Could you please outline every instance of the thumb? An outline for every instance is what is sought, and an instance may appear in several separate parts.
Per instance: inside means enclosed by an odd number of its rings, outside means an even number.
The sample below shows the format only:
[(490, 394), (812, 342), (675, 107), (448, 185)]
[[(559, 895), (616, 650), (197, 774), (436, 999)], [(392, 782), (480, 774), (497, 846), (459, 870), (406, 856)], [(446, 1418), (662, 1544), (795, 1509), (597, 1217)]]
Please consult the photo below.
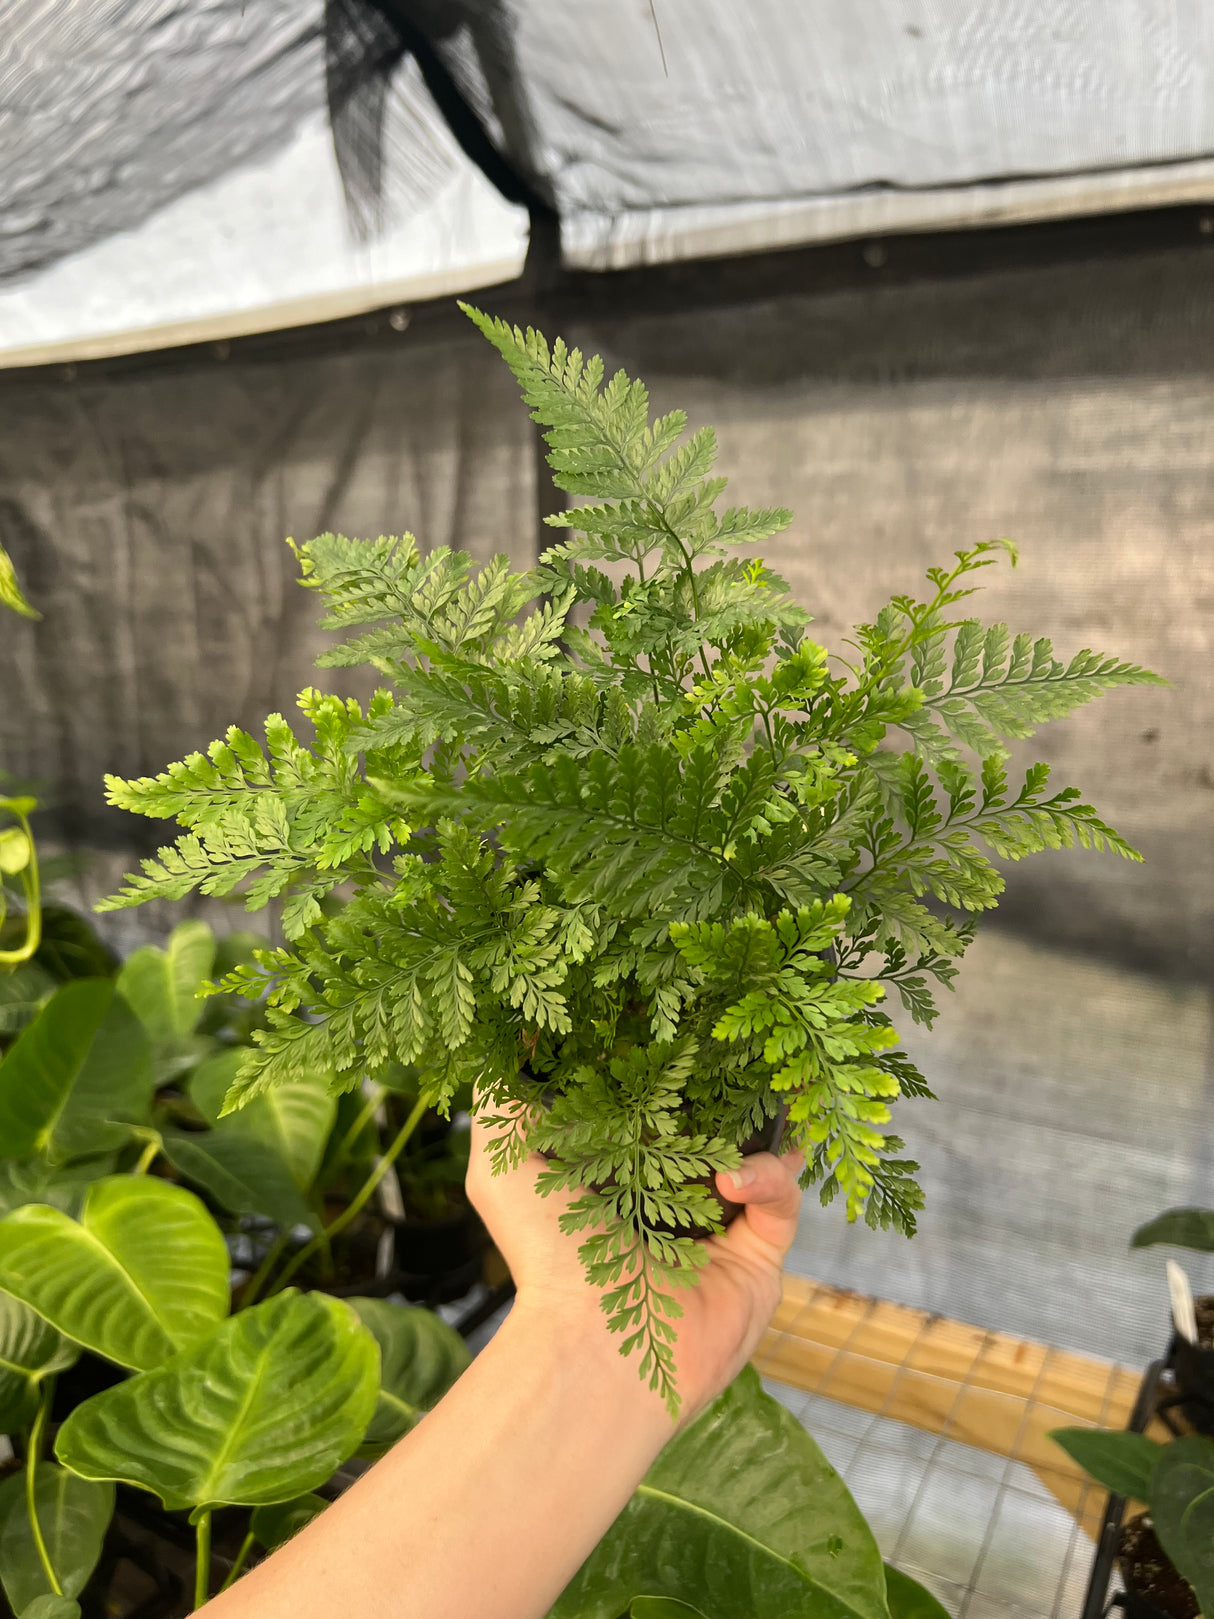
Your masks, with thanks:
[(758, 1153), (747, 1157), (736, 1170), (718, 1172), (715, 1182), (721, 1195), (733, 1202), (743, 1204), (745, 1210), (718, 1240), (737, 1246), (757, 1238), (766, 1246), (776, 1250), (781, 1257), (789, 1250), (795, 1237), (802, 1196), (798, 1180), (804, 1161), (802, 1152), (795, 1150), (778, 1157), (769, 1153)]

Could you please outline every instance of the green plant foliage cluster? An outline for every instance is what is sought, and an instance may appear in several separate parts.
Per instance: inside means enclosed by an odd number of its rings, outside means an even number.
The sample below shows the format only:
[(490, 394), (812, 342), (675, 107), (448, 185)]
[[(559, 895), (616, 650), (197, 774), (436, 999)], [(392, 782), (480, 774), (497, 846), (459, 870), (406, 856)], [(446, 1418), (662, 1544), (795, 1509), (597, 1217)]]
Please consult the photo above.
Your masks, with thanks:
[(1087, 1472), (1113, 1494), (1148, 1505), (1156, 1537), (1181, 1577), (1190, 1585), (1203, 1615), (1214, 1612), (1214, 1440), (1191, 1434), (1161, 1445), (1139, 1433), (1091, 1428), (1066, 1428), (1053, 1431), (1051, 1437)]
[[(362, 1178), (382, 1148), (373, 1118), (388, 1096), (381, 1086), (344, 1117), (326, 1074), (309, 1075), (223, 1120), (218, 1113), (258, 1010), (249, 1002), (218, 1003), (204, 991), (209, 976), (248, 959), (254, 940), (238, 934), (217, 942), (203, 923), (187, 922), (160, 948), (139, 949), (110, 977), (95, 973), (112, 962), (101, 946), (57, 923), (54, 936), (75, 946), (52, 959), (95, 971), (51, 986), (38, 996), (0, 1062), (0, 1421), (25, 1465), (0, 1487), (0, 1581), (18, 1619), (70, 1619), (99, 1557), (119, 1481), (150, 1490), (170, 1510), (190, 1513), (200, 1535), (199, 1601), (205, 1591), (210, 1513), (223, 1504), (252, 1508), (246, 1551), (271, 1548), (325, 1504), (311, 1493), (354, 1455), (376, 1457), (411, 1428), (461, 1373), (469, 1356), (457, 1334), (429, 1310), (371, 1299), (339, 1300), (283, 1287), (273, 1263), (297, 1239), (319, 1230), (323, 1196)], [(50, 1439), (51, 1392), (84, 1351), (131, 1374), (112, 1388), (76, 1401)], [(233, 1268), (232, 1244), (253, 1245), (268, 1261), (260, 1279)], [(271, 1287), (261, 1303), (252, 1282)]]
[[(355, 542), (329, 534), (299, 548), (304, 582), (325, 600), (327, 626), (346, 637), (321, 664), (371, 664), (386, 681), (367, 707), (308, 689), (299, 701), (309, 735), (273, 715), (262, 742), (239, 729), (153, 778), (108, 781), (111, 803), (185, 829), (105, 904), (242, 891), (251, 907), (279, 899), (286, 944), (232, 973), (223, 987), (267, 999), (269, 1023), (242, 1062), (226, 1104), (232, 1110), (322, 1068), (349, 1086), (397, 1061), (419, 1064), (438, 1106), (460, 1085), (478, 1084), (503, 1165), (531, 1146), (551, 1157), (542, 1187), (582, 1186), (566, 1224), (584, 1230), (586, 1270), (643, 1373), (675, 1405), (670, 1353), (677, 1285), (693, 1277), (705, 1250), (691, 1233), (720, 1224), (706, 1177), (737, 1162), (739, 1144), (783, 1107), (824, 1202), (841, 1195), (849, 1217), (912, 1233), (921, 1196), (890, 1115), (898, 1096), (929, 1094), (890, 1022), (889, 997), (925, 1025), (935, 1017), (934, 984), (950, 984), (978, 914), (995, 905), (1004, 882), (995, 861), (1076, 845), (1139, 857), (1073, 788), (1052, 789), (1044, 763), (1009, 781), (1006, 746), (1112, 688), (1156, 680), (1147, 670), (1085, 650), (1059, 660), (1048, 640), (964, 616), (975, 575), (1012, 547), (981, 542), (930, 574), (924, 599), (899, 595), (835, 655), (809, 637), (810, 617), (766, 563), (737, 554), (788, 526), (788, 511), (721, 507), (712, 430), (686, 435), (682, 411), (651, 419), (645, 387), (564, 346), (468, 311), (513, 370), (547, 441), (555, 483), (583, 503), (548, 520), (563, 535), (529, 575), (440, 550), (423, 556), (411, 537)], [(349, 901), (333, 916), (323, 906), (340, 884)]]

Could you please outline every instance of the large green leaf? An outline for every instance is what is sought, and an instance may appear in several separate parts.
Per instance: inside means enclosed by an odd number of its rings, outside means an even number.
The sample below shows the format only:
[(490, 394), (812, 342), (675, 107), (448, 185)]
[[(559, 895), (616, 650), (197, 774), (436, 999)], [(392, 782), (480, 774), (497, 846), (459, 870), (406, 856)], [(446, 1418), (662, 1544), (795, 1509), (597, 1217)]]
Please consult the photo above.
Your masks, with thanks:
[(1214, 1615), (1214, 1440), (1190, 1435), (1165, 1445), (1153, 1475), (1150, 1504), (1156, 1535), (1177, 1570), (1191, 1586), (1203, 1615)]
[(318, 1074), (293, 1079), (289, 1084), (273, 1087), (257, 1096), (235, 1112), (221, 1117), (221, 1110), (244, 1053), (238, 1049), (218, 1054), (198, 1066), (190, 1081), (190, 1096), (205, 1118), (217, 1128), (249, 1135), (271, 1147), (288, 1166), (298, 1188), (306, 1191), (314, 1181), (336, 1114), (337, 1102), (331, 1090), (331, 1074)]
[(121, 1120), (143, 1121), (152, 1097), (152, 1075), (149, 1045), (139, 1023), (107, 979), (82, 979), (62, 987), (21, 1034), (0, 1064), (0, 1156), (19, 1160), (42, 1154), (53, 1161), (106, 1151), (124, 1144), (130, 1133)]
[(316, 1218), (304, 1201), (285, 1164), (272, 1149), (251, 1135), (219, 1129), (203, 1132), (167, 1130), (162, 1133), (163, 1152), (182, 1175), (204, 1189), (229, 1213), (259, 1215), (287, 1228), (303, 1224), (315, 1227)]
[(0, 1287), (25, 1302), (66, 1336), (125, 1367), (141, 1370), (153, 1367), (208, 1334), (229, 1308), (229, 1260), (223, 1236), (199, 1199), (185, 1189), (147, 1176), (119, 1175), (95, 1182), (87, 1192), (78, 1222), (55, 1208), (28, 1204), (0, 1220)]
[[(56, 979), (36, 960), (29, 960), (6, 972), (0, 972), (0, 1037), (16, 1035), (31, 1022), (58, 986)], [(0, 939), (4, 932), (0, 928)]]
[(194, 1036), (205, 1002), (197, 994), (210, 975), (215, 956), (215, 939), (209, 927), (201, 921), (186, 921), (174, 929), (164, 950), (148, 945), (136, 951), (126, 960), (118, 979), (118, 988), (143, 1024), (152, 1043), (160, 1084), (192, 1066), (206, 1046)]
[(915, 1580), (889, 1565), (885, 1567), (887, 1600), (891, 1619), (950, 1619), (947, 1611), (938, 1600)]
[(330, 1505), (325, 1499), (313, 1493), (308, 1493), (283, 1502), (257, 1507), (251, 1515), (250, 1531), (259, 1545), (271, 1551), (283, 1544), (300, 1531)]
[(1165, 1212), (1136, 1230), (1131, 1241), (1131, 1247), (1138, 1248), (1159, 1244), (1170, 1244), (1199, 1251), (1214, 1252), (1214, 1210), (1192, 1207), (1178, 1207)]
[(381, 1454), (414, 1426), (423, 1414), (434, 1406), (471, 1362), (467, 1347), (456, 1331), (430, 1310), (369, 1298), (352, 1298), (347, 1301), (373, 1335), (380, 1348), (381, 1366), (379, 1396), (359, 1454), (368, 1456)]
[(1113, 1494), (1144, 1502), (1149, 1499), (1153, 1472), (1163, 1452), (1162, 1447), (1141, 1434), (1126, 1431), (1079, 1427), (1053, 1429), (1048, 1435), (1089, 1474)]
[(839, 1476), (795, 1418), (762, 1391), (757, 1375), (749, 1367), (695, 1423), (668, 1445), (618, 1519), (553, 1609), (551, 1619), (616, 1619), (638, 1594), (666, 1595), (704, 1609), (716, 1619), (756, 1619), (757, 1615), (779, 1614), (781, 1619), (888, 1619), (883, 1565), (871, 1532)]
[(79, 1346), (65, 1339), (51, 1326), (27, 1306), (7, 1293), (0, 1293), (0, 1434), (15, 1434), (31, 1420), (38, 1398), (38, 1386), (41, 1380), (71, 1366), (79, 1356)]
[(80, 1619), (81, 1611), (80, 1604), (73, 1599), (48, 1594), (38, 1597), (20, 1613), (19, 1619)]
[(117, 1155), (110, 1153), (99, 1159), (60, 1166), (51, 1165), (41, 1160), (0, 1160), (0, 1217), (28, 1203), (43, 1203), (71, 1214), (78, 1213), (90, 1185), (112, 1173)]
[(292, 1499), (322, 1483), (355, 1450), (374, 1409), (378, 1385), (378, 1352), (373, 1338), (344, 1304), (324, 1295), (287, 1291), (229, 1319), (205, 1341), (163, 1365), (90, 1398), (73, 1411), (60, 1429), (55, 1448), (62, 1463), (87, 1478), (123, 1480), (154, 1492), (170, 1510), (232, 1504), (259, 1505)]
[(636, 1598), (629, 1609), (629, 1619), (707, 1619), (700, 1610), (680, 1601), (666, 1597), (642, 1595)]
[[(80, 1593), (96, 1565), (114, 1506), (114, 1485), (85, 1480), (49, 1462), (41, 1462), (35, 1476), (35, 1502), (38, 1520), (49, 1557), (65, 1597), (72, 1599)], [(26, 1502), (24, 1473), (8, 1477), (0, 1487), (0, 1580), (15, 1612), (22, 1615), (37, 1598), (52, 1594), (35, 1545)]]

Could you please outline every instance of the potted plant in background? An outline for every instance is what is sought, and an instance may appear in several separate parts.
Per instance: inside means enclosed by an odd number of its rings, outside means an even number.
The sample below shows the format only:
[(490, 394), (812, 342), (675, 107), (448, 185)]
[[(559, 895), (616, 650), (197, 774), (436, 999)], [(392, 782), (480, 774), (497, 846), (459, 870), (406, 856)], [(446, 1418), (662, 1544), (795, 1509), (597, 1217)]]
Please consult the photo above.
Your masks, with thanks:
[[(367, 708), (310, 690), (299, 698), (310, 741), (272, 715), (264, 745), (240, 729), (154, 778), (108, 782), (111, 802), (185, 828), (107, 905), (243, 890), (251, 907), (280, 897), (285, 944), (230, 973), (222, 988), (265, 1000), (268, 1014), (227, 1095), (229, 1111), (323, 1069), (349, 1087), (399, 1061), (418, 1065), (435, 1107), (475, 1083), (503, 1166), (531, 1146), (549, 1158), (541, 1189), (581, 1186), (566, 1225), (586, 1232), (582, 1257), (625, 1350), (638, 1350), (642, 1374), (677, 1408), (670, 1354), (676, 1286), (691, 1281), (722, 1215), (708, 1177), (737, 1163), (744, 1143), (780, 1128), (808, 1153), (807, 1179), (871, 1223), (912, 1232), (921, 1197), (900, 1140), (886, 1129), (896, 1097), (927, 1093), (881, 1002), (891, 991), (916, 1021), (936, 1015), (929, 981), (949, 984), (972, 933), (972, 916), (995, 905), (1003, 882), (992, 861), (1076, 843), (1138, 857), (1071, 787), (1051, 793), (1045, 764), (1009, 785), (1005, 743), (1115, 687), (1156, 680), (1148, 671), (1084, 650), (1062, 663), (1047, 640), (961, 616), (976, 573), (1011, 546), (982, 543), (929, 573), (926, 598), (897, 597), (835, 656), (808, 637), (809, 616), (766, 565), (735, 553), (788, 526), (787, 511), (720, 509), (711, 430), (685, 438), (681, 411), (650, 421), (645, 387), (619, 374), (604, 385), (602, 363), (468, 311), (512, 367), (545, 434), (557, 486), (594, 502), (548, 519), (567, 535), (528, 576), (440, 551), (423, 556), (410, 538), (355, 542), (329, 535), (300, 548), (304, 581), (327, 601), (329, 627), (353, 634), (320, 662), (374, 665), (386, 682)], [(341, 887), (349, 902), (330, 917), (321, 902)]]
[[(1115, 1561), (1127, 1588), (1119, 1600), (1133, 1619), (1194, 1619), (1214, 1611), (1214, 1302), (1209, 1296), (1194, 1301), (1185, 1274), (1169, 1262), (1173, 1323), (1167, 1357), (1149, 1367), (1128, 1432), (1076, 1427), (1057, 1430), (1051, 1435), (1110, 1495), (1084, 1614), (1103, 1613)], [(1214, 1252), (1214, 1211), (1186, 1207), (1171, 1209), (1137, 1229), (1130, 1244), (1136, 1248), (1165, 1244)], [(1173, 1437), (1161, 1446), (1142, 1432), (1154, 1416)], [(1140, 1503), (1140, 1509), (1125, 1517), (1128, 1502)]]
[[(1214, 1295), (1204, 1295), (1193, 1300), (1192, 1320), (1185, 1323), (1185, 1331), (1175, 1322), (1167, 1356), (1167, 1368), (1176, 1388), (1174, 1401), (1191, 1427), (1198, 1432), (1214, 1436)], [(1214, 1252), (1214, 1211), (1193, 1207), (1171, 1208), (1136, 1230), (1130, 1244), (1134, 1248), (1167, 1244), (1202, 1252)]]

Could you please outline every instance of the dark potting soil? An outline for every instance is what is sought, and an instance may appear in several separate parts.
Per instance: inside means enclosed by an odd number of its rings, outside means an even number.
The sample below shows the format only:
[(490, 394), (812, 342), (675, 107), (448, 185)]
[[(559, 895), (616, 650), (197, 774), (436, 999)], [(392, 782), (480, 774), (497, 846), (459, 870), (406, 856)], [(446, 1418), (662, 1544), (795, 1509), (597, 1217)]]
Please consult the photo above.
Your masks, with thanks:
[(1214, 1350), (1214, 1295), (1205, 1295), (1194, 1300), (1198, 1337), (1198, 1346), (1203, 1349)]
[(1118, 1564), (1127, 1587), (1135, 1594), (1146, 1599), (1164, 1614), (1176, 1619), (1199, 1619), (1199, 1607), (1191, 1588), (1175, 1570), (1156, 1537), (1149, 1515), (1144, 1513), (1127, 1520), (1122, 1526), (1119, 1539)]

